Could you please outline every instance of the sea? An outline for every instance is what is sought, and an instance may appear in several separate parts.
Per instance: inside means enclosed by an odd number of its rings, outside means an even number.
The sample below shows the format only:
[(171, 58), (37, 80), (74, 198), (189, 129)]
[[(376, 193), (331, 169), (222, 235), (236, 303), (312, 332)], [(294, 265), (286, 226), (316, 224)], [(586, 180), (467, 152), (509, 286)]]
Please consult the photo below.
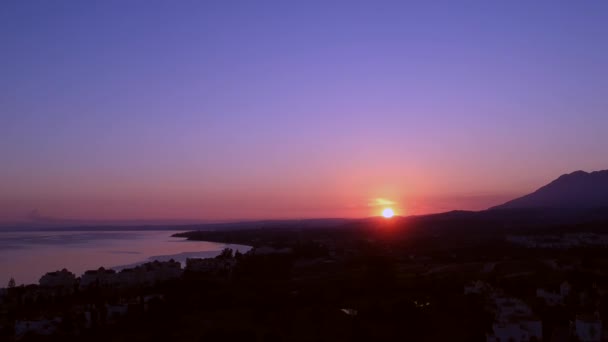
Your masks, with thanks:
[(102, 267), (120, 270), (155, 260), (164, 261), (172, 259), (179, 262), (184, 266), (187, 258), (205, 258), (217, 256), (225, 247), (245, 253), (251, 248), (246, 246), (199, 241), (189, 241), (184, 238), (171, 237), (178, 231), (153, 230), (153, 231), (0, 231), (0, 288), (6, 287), (11, 278), (15, 279), (17, 285), (24, 284), (37, 284), (41, 276), (48, 272), (66, 269), (80, 276), (87, 270), (96, 269)]

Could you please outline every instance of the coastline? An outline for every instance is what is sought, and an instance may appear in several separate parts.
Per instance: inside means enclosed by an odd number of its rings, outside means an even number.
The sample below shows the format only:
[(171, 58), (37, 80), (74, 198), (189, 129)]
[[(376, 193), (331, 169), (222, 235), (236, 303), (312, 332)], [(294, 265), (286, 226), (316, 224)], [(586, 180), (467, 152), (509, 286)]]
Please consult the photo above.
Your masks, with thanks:
[(78, 276), (89, 270), (96, 270), (101, 267), (119, 271), (126, 268), (135, 267), (155, 260), (166, 261), (173, 259), (184, 265), (187, 258), (207, 258), (217, 256), (225, 247), (245, 252), (252, 247), (240, 245), (201, 241), (190, 241), (184, 238), (171, 237), (174, 231), (82, 231), (6, 232), (2, 231), (0, 235), (0, 287), (5, 287), (11, 278), (15, 279), (17, 285), (25, 285), (38, 284), (41, 277), (50, 272), (66, 269)]

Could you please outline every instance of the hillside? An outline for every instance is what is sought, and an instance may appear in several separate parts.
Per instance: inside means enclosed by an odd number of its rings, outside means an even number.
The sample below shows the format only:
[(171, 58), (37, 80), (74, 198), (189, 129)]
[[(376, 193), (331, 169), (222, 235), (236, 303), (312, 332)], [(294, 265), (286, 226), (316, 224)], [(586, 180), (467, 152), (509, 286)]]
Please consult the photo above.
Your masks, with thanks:
[(498, 206), (491, 208), (492, 210), (503, 209), (530, 209), (541, 208), (564, 209), (591, 209), (604, 208), (608, 207), (608, 170), (590, 172), (578, 171), (568, 174), (563, 175), (532, 193), (510, 201)]

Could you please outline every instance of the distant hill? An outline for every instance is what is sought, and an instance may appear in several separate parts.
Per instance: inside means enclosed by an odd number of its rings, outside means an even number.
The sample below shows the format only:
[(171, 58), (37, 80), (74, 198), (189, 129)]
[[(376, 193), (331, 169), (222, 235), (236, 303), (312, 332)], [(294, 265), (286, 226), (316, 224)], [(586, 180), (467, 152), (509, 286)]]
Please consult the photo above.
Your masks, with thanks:
[(520, 209), (553, 209), (584, 210), (591, 209), (608, 208), (608, 170), (590, 172), (578, 171), (568, 174), (563, 175), (532, 193), (489, 209), (491, 210)]

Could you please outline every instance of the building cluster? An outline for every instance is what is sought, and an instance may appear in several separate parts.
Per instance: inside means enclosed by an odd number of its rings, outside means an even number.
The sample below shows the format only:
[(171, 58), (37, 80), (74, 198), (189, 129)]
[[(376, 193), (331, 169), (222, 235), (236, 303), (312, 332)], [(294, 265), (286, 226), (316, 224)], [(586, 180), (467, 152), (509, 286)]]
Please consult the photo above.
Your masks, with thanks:
[(602, 340), (602, 323), (600, 319), (599, 314), (595, 313), (593, 314), (577, 315), (576, 319), (574, 323), (574, 328), (577, 337), (580, 341), (585, 342), (593, 342)]
[(569, 233), (571, 234), (549, 235), (515, 235), (507, 236), (507, 241), (517, 245), (530, 248), (570, 249), (568, 248), (587, 247), (591, 246), (600, 247), (608, 247), (608, 234), (582, 233)]
[(185, 270), (192, 272), (217, 273), (227, 272), (231, 272), (234, 267), (236, 263), (236, 259), (232, 258), (213, 258), (199, 259), (187, 258)]
[(495, 316), (495, 320), (492, 326), (492, 334), (487, 335), (487, 342), (516, 341), (542, 341), (542, 322), (538, 317), (534, 316), (531, 308), (521, 300), (507, 296), (498, 291), (490, 294), (488, 306), (490, 310)]
[(110, 287), (123, 287), (146, 286), (180, 277), (184, 270), (199, 272), (215, 272), (230, 271), (235, 265), (237, 261), (233, 258), (218, 258), (196, 259), (187, 259), (185, 270), (178, 261), (171, 260), (162, 262), (158, 261), (149, 262), (132, 268), (127, 268), (118, 272), (112, 269), (105, 269), (103, 266), (96, 270), (90, 270), (85, 272), (79, 279), (74, 274), (64, 269), (60, 271), (50, 272), (44, 275), (39, 282), (40, 286), (44, 288), (63, 289), (72, 289), (76, 286), (82, 289), (85, 289), (93, 286)]
[[(196, 272), (218, 273), (232, 270), (236, 263), (236, 259), (232, 256), (204, 259), (188, 259), (184, 269), (179, 262), (173, 260), (165, 261), (155, 261), (118, 271), (102, 268), (86, 271), (79, 279), (72, 273), (65, 269), (48, 273), (41, 277), (38, 285), (21, 286), (13, 290), (18, 290), (19, 302), (29, 302), (34, 303), (47, 300), (52, 297), (61, 297), (73, 295), (77, 291), (86, 291), (93, 288), (103, 288), (108, 290), (117, 301), (101, 303), (94, 301), (90, 303), (84, 302), (72, 305), (68, 315), (77, 321), (80, 329), (86, 329), (105, 324), (111, 324), (131, 312), (147, 311), (151, 303), (158, 300), (163, 300), (163, 295), (146, 293), (154, 288), (157, 284), (181, 277), (185, 270)], [(18, 317), (14, 322), (14, 338), (18, 340), (29, 334), (42, 335), (51, 335), (57, 332), (60, 327), (64, 317), (55, 312), (37, 312)], [(0, 310), (6, 307), (2, 305), (9, 297), (10, 289), (0, 289)], [(133, 288), (148, 289), (135, 296), (127, 294), (132, 292), (125, 291)], [(0, 319), (0, 329), (7, 321)]]
[[(164, 300), (163, 296), (159, 294), (151, 294), (138, 298), (122, 299), (121, 301), (113, 303), (106, 303), (101, 306), (91, 304), (77, 305), (72, 309), (72, 316), (79, 318), (74, 321), (82, 329), (88, 329), (105, 324), (111, 324), (115, 323), (130, 312), (143, 310), (144, 312), (148, 310), (152, 301), (157, 300)], [(15, 321), (15, 339), (19, 340), (29, 334), (46, 336), (55, 334), (59, 329), (63, 319), (61, 316), (48, 318), (28, 319), (19, 319)]]
[(248, 255), (258, 255), (256, 256), (265, 255), (284, 255), (293, 253), (293, 249), (288, 247), (282, 248), (276, 248), (268, 246), (259, 246), (261, 247), (256, 247), (247, 252)]
[[(535, 314), (530, 306), (521, 299), (506, 295), (502, 290), (494, 288), (490, 285), (482, 281), (476, 281), (464, 286), (464, 295), (481, 295), (485, 300), (486, 311), (493, 314), (492, 332), (486, 335), (486, 341), (491, 342), (502, 342), (507, 341), (520, 342), (543, 341), (543, 327), (542, 320)], [(597, 311), (592, 314), (577, 314), (565, 332), (564, 340), (573, 339), (584, 342), (602, 342), (602, 322)], [(562, 282), (559, 292), (553, 292), (542, 289), (537, 289), (537, 297), (542, 299), (547, 306), (551, 307), (565, 304), (565, 300), (572, 292), (572, 286), (567, 282)]]
[(526, 303), (519, 299), (505, 295), (500, 289), (495, 289), (487, 283), (480, 281), (476, 281), (464, 287), (464, 294), (475, 294), (484, 296), (486, 304), (486, 310), (492, 313), (495, 318), (492, 324), (492, 332), (485, 337), (488, 342), (514, 341), (526, 342), (542, 340), (542, 321), (534, 315), (532, 310)]
[[(198, 258), (191, 258), (187, 259), (185, 268), (178, 262), (172, 259), (168, 261), (155, 261), (142, 264), (132, 268), (126, 268), (119, 271), (102, 267), (95, 270), (87, 270), (79, 279), (72, 273), (65, 269), (58, 271), (50, 272), (41, 277), (39, 281), (40, 287), (44, 289), (52, 289), (56, 291), (63, 290), (62, 294), (67, 294), (73, 291), (75, 287), (84, 289), (95, 286), (108, 287), (129, 287), (154, 285), (156, 283), (178, 278), (182, 275), (185, 270), (196, 272), (220, 272), (231, 271), (236, 263), (236, 259), (232, 257), (226, 258), (227, 257), (217, 258), (202, 259)], [(2, 299), (2, 294), (5, 294), (6, 289), (0, 289), (0, 304)]]
[(52, 289), (56, 291), (63, 289), (65, 294), (72, 292), (75, 287), (83, 289), (93, 286), (118, 287), (128, 287), (142, 285), (152, 285), (155, 283), (177, 278), (181, 275), (183, 271), (180, 263), (173, 260), (163, 262), (157, 261), (147, 263), (131, 268), (124, 269), (119, 272), (112, 269), (105, 269), (103, 266), (96, 270), (87, 270), (79, 279), (72, 273), (65, 269), (58, 271), (50, 272), (41, 277), (39, 281), (39, 286), (44, 289)]
[(76, 276), (64, 268), (64, 269), (60, 271), (50, 272), (41, 277), (39, 281), (40, 286), (45, 287), (59, 288), (63, 288), (69, 290), (73, 289), (76, 282)]
[(156, 261), (143, 264), (133, 268), (124, 269), (119, 272), (101, 267), (97, 270), (91, 270), (84, 273), (80, 280), (80, 288), (86, 288), (92, 286), (105, 286), (128, 287), (153, 285), (158, 282), (161, 282), (181, 277), (183, 271), (180, 263), (173, 260), (162, 262)]
[(571, 289), (571, 285), (567, 282), (563, 282), (560, 286), (559, 292), (554, 292), (550, 291), (540, 288), (537, 289), (536, 294), (538, 298), (542, 298), (547, 306), (551, 306), (564, 305), (566, 297), (570, 294)]
[(183, 271), (180, 263), (173, 260), (163, 262), (157, 261), (147, 263), (131, 268), (124, 269), (119, 272), (101, 267), (99, 269), (86, 271), (79, 279), (74, 274), (64, 269), (60, 271), (50, 272), (41, 277), (39, 283), (40, 287), (47, 289), (53, 289), (57, 290), (61, 289), (72, 290), (75, 286), (84, 289), (94, 286), (111, 287), (127, 287), (153, 285), (158, 282), (166, 281), (180, 277)]
[(15, 337), (17, 340), (23, 338), (27, 333), (46, 336), (54, 334), (58, 329), (61, 322), (61, 318), (56, 317), (49, 319), (27, 320), (17, 320), (15, 323)]
[(476, 294), (480, 295), (489, 293), (494, 289), (488, 284), (480, 280), (478, 280), (464, 286), (464, 294), (467, 295), (472, 294)]

